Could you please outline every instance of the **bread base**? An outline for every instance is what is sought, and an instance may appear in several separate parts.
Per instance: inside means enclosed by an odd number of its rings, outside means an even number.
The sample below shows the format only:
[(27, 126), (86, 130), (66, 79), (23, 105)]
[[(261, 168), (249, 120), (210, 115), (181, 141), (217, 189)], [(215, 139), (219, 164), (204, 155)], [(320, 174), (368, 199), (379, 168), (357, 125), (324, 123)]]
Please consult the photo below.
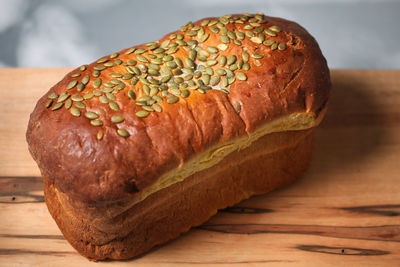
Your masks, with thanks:
[(128, 207), (129, 200), (94, 206), (70, 199), (51, 184), (45, 182), (45, 198), (49, 210), (65, 237), (77, 251), (86, 257), (93, 260), (114, 259), (126, 259), (134, 257), (147, 251), (151, 248), (175, 238), (192, 227), (200, 225), (216, 213), (218, 209), (222, 209), (235, 204), (253, 195), (265, 193), (290, 183), (300, 176), (307, 168), (311, 156), (314, 127), (307, 130), (273, 133), (260, 138), (244, 150), (232, 152), (218, 164), (189, 176), (182, 181), (156, 192), (139, 203)]

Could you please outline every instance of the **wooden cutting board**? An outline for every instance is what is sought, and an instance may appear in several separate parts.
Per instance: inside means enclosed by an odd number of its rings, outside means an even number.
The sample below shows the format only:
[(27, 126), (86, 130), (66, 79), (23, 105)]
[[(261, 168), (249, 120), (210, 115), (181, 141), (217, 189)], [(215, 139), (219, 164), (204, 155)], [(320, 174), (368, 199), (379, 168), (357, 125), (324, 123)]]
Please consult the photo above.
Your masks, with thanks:
[(63, 237), (48, 212), (43, 198), (42, 183), (38, 169), (28, 152), (24, 136), (29, 115), (38, 99), (70, 69), (0, 69), (0, 266), (70, 266), (103, 265), (163, 265), (167, 266), (188, 265), (269, 265), (322, 266), (326, 265), (353, 266), (400, 266), (400, 71), (354, 70), (332, 70), (333, 91), (326, 117), (316, 134), (314, 150), (311, 166), (302, 179), (290, 186), (265, 195), (254, 197), (226, 210), (221, 211), (202, 226), (194, 229), (168, 244), (158, 247), (141, 257), (130, 261), (93, 263), (79, 255)]

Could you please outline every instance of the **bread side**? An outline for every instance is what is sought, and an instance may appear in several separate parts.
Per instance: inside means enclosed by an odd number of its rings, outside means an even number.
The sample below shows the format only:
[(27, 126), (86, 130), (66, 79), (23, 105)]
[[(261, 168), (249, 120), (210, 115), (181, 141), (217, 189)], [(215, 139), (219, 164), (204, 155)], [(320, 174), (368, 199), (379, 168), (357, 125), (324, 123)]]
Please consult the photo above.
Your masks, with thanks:
[[(160, 176), (183, 165), (196, 155), (211, 147), (254, 132), (257, 128), (277, 118), (297, 112), (313, 113), (316, 118), (327, 101), (330, 85), (328, 68), (316, 42), (304, 29), (295, 23), (281, 19), (262, 16), (234, 15), (229, 17), (203, 19), (165, 37), (153, 43), (124, 50), (71, 72), (40, 99), (30, 119), (27, 136), (30, 151), (37, 162), (45, 179), (61, 192), (76, 200), (91, 203), (97, 203), (129, 199), (155, 183)], [(135, 74), (133, 67), (139, 67), (140, 60), (155, 61), (149, 55), (164, 45), (165, 52), (158, 76), (149, 76), (149, 65), (154, 63), (143, 63), (147, 69), (147, 76)], [(159, 110), (156, 104), (161, 108), (161, 112), (154, 111), (147, 114), (141, 102), (142, 97), (148, 96), (153, 88), (157, 88), (157, 94), (163, 101), (145, 106)], [(166, 56), (173, 56), (176, 67), (169, 70), (173, 72), (177, 69), (188, 73), (175, 72), (167, 83), (160, 82), (167, 74), (161, 72), (169, 61), (163, 61)], [(191, 72), (187, 68), (193, 71), (192, 81), (196, 81), (198, 88), (184, 88), (180, 86)], [(220, 82), (214, 85), (205, 85), (204, 78), (211, 70)], [(227, 63), (223, 66), (223, 57), (230, 58), (236, 57), (236, 62), (229, 66), (241, 64), (239, 69), (230, 70)], [(217, 68), (232, 72), (234, 81), (226, 86), (227, 74), (217, 75)], [(205, 61), (201, 61), (203, 50), (209, 54)], [(202, 76), (198, 79), (193, 76), (195, 71), (200, 71)], [(67, 92), (70, 96), (63, 100), (62, 92)], [(217, 48), (217, 54), (210, 51), (209, 47)], [(180, 93), (176, 93), (175, 83), (179, 85)], [(235, 38), (230, 38), (228, 32), (235, 33)], [(145, 53), (134, 53), (142, 49), (146, 49)], [(198, 52), (195, 59), (191, 62), (194, 52)], [(163, 85), (169, 86), (167, 90), (161, 90)], [(261, 32), (265, 40), (260, 43)], [(85, 80), (88, 75), (90, 80), (84, 85)], [(205, 66), (203, 71), (199, 70), (201, 65)], [(191, 40), (199, 41), (196, 46)], [(48, 104), (54, 96), (53, 103)], [(178, 44), (175, 49), (172, 43)], [(204, 85), (198, 84), (200, 79)]]
[(95, 206), (71, 199), (65, 194), (57, 190), (52, 184), (46, 183), (45, 188), (46, 200), (49, 210), (66, 238), (82, 255), (94, 260), (111, 259), (126, 259), (142, 254), (154, 246), (175, 238), (192, 227), (203, 223), (220, 209), (234, 204), (254, 194), (261, 194), (290, 183), (300, 176), (306, 169), (308, 165), (312, 148), (313, 129), (308, 130), (276, 133), (269, 134), (261, 138), (249, 147), (239, 152), (234, 152), (222, 160), (219, 164), (190, 176), (185, 180), (158, 191), (141, 202), (121, 212), (124, 203), (116, 203), (103, 206)]

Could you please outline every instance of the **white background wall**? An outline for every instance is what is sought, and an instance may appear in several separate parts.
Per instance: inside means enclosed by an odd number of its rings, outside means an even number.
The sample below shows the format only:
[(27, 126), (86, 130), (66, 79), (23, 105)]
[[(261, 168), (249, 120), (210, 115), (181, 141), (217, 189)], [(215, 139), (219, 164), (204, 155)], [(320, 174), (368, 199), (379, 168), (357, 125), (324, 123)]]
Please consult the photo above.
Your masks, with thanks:
[(164, 34), (176, 29), (190, 20), (194, 21), (203, 17), (246, 12), (252, 13), (263, 12), (268, 15), (281, 17), (296, 21), (306, 28), (317, 40), (331, 68), (365, 68), (400, 69), (400, 1), (392, 0), (253, 0), (158, 0), (133, 1), (125, 0), (0, 0), (0, 67), (45, 67), (74, 66), (91, 62), (100, 57), (126, 47), (158, 39)]

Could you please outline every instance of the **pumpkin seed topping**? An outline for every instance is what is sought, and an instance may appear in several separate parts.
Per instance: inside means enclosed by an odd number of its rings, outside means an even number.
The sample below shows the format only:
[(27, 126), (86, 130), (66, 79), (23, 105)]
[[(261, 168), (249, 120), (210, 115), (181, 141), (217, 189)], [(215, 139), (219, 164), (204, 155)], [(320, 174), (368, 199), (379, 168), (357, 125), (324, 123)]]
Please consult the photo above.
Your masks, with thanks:
[(125, 119), (123, 116), (119, 115), (113, 115), (111, 119), (112, 123), (116, 123), (115, 124), (123, 122)]
[(130, 135), (128, 131), (124, 129), (118, 129), (117, 132), (120, 136), (125, 137), (129, 137)]
[[(278, 26), (269, 25), (263, 14), (258, 13), (254, 15), (248, 14), (222, 16), (216, 19), (204, 20), (198, 23), (189, 22), (180, 28), (180, 32), (172, 34), (163, 41), (146, 43), (141, 47), (133, 47), (123, 50), (121, 58), (119, 53), (115, 53), (97, 60), (89, 73), (85, 73), (88, 66), (84, 65), (69, 75), (74, 79), (69, 81), (66, 90), (71, 90), (71, 95), (66, 91), (59, 95), (55, 92), (49, 93), (46, 107), (55, 110), (64, 107), (69, 110), (72, 116), (78, 117), (82, 114), (89, 119), (91, 124), (98, 127), (104, 124), (99, 118), (99, 114), (106, 114), (107, 109), (118, 111), (122, 108), (116, 102), (117, 97), (122, 102), (141, 107), (136, 113), (136, 117), (145, 118), (152, 112), (163, 112), (162, 106), (179, 102), (180, 98), (188, 98), (194, 90), (204, 95), (210, 90), (219, 90), (223, 93), (230, 94), (229, 87), (236, 81), (244, 81), (248, 79), (246, 73), (250, 68), (263, 65), (261, 59), (274, 50), (284, 50), (288, 47), (285, 41), (279, 43), (269, 38), (278, 36), (281, 30)], [(85, 110), (87, 103), (90, 108), (92, 99), (101, 103), (101, 109), (95, 112)], [(117, 124), (122, 122), (126, 119), (121, 115), (114, 115), (110, 118), (112, 123)], [(118, 135), (129, 138), (129, 132), (125, 129), (117, 129)], [(210, 37), (210, 31), (213, 36), (214, 47), (206, 44)], [(104, 133), (101, 129), (97, 134), (98, 141), (103, 138)], [(124, 97), (134, 101), (124, 102)], [(85, 94), (79, 93), (85, 90)]]

